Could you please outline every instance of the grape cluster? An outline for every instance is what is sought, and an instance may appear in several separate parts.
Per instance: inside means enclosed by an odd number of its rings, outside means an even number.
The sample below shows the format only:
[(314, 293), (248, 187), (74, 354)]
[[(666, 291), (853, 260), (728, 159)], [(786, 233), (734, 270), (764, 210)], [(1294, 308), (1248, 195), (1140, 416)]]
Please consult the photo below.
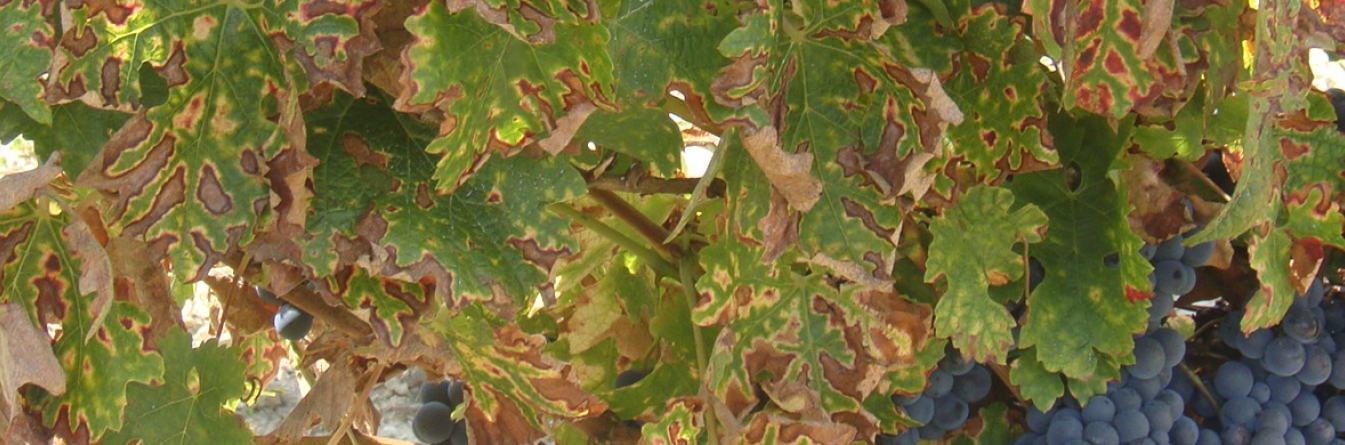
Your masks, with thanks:
[(1197, 282), (1195, 268), (1206, 264), (1214, 252), (1215, 244), (1211, 241), (1187, 247), (1182, 244), (1185, 238), (1195, 232), (1184, 233), (1157, 244), (1145, 244), (1139, 251), (1142, 257), (1151, 262), (1153, 269), (1149, 276), (1155, 296), (1151, 301), (1149, 312), (1150, 329), (1156, 329), (1161, 323), (1161, 319), (1173, 309), (1176, 298), (1191, 291)]
[(1345, 304), (1337, 300), (1323, 305), (1325, 290), (1321, 281), (1313, 283), (1305, 295), (1297, 296), (1277, 329), (1260, 329), (1244, 336), (1239, 330), (1242, 311), (1230, 313), (1220, 325), (1220, 338), (1240, 353), (1243, 359), (1224, 362), (1204, 384), (1212, 390), (1210, 396), (1193, 399), (1192, 409), (1206, 420), (1207, 425), (1218, 430), (1221, 445), (1340, 445), (1345, 443), (1336, 437), (1338, 431), (1345, 431), (1345, 397), (1334, 394), (1345, 386), (1345, 353), (1338, 348), (1339, 341), (1345, 341)]
[(420, 388), (418, 398), (422, 404), (412, 421), (412, 428), (415, 435), (420, 441), (434, 445), (465, 445), (469, 443), (465, 421), (456, 421), (451, 418), (451, 412), (464, 401), (463, 381), (454, 379), (448, 379), (437, 382), (423, 382)]
[(923, 392), (914, 396), (892, 395), (892, 400), (907, 417), (921, 423), (920, 427), (909, 429), (897, 435), (880, 434), (874, 441), (880, 445), (916, 445), (921, 439), (930, 440), (939, 439), (962, 426), (968, 418), (971, 405), (985, 398), (990, 392), (992, 385), (992, 376), (989, 369), (973, 361), (963, 358), (959, 352), (949, 346), (934, 371), (927, 377), (928, 385)]
[(1185, 356), (1185, 340), (1179, 333), (1169, 328), (1160, 328), (1135, 338), (1135, 363), (1122, 368), (1120, 381), (1109, 384), (1106, 394), (1095, 395), (1082, 404), (1071, 398), (1066, 398), (1045, 413), (1032, 407), (1028, 412), (1027, 421), (1031, 431), (1016, 439), (1015, 445), (1196, 445), (1200, 434), (1196, 420), (1184, 415), (1186, 402), (1179, 391), (1169, 388), (1175, 381), (1176, 367)]
[(273, 318), (273, 326), (282, 338), (292, 341), (297, 341), (302, 339), (308, 334), (312, 327), (314, 318), (313, 316), (284, 301), (273, 293), (259, 286), (254, 287), (258, 298), (267, 303), (281, 306)]

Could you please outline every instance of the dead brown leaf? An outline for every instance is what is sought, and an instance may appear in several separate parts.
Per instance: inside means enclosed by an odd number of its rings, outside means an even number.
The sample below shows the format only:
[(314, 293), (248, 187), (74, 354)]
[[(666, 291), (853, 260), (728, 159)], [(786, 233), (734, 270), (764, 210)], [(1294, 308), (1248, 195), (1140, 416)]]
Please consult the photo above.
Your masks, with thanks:
[(1141, 33), (1138, 48), (1139, 59), (1146, 60), (1151, 58), (1162, 42), (1167, 32), (1171, 27), (1171, 22), (1174, 4), (1174, 0), (1147, 0), (1144, 4), (1141, 16)]
[(297, 440), (314, 425), (320, 423), (325, 428), (330, 430), (336, 427), (349, 410), (354, 401), (352, 396), (358, 392), (359, 376), (349, 356), (346, 355), (334, 361), (332, 366), (322, 373), (311, 390), (293, 409), (290, 413), (270, 435), (284, 441), (291, 442)]
[(98, 332), (97, 327), (101, 325), (110, 308), (115, 295), (112, 279), (112, 265), (107, 253), (87, 224), (80, 217), (74, 217), (62, 231), (72, 251), (81, 258), (78, 291), (81, 295), (93, 294), (89, 310), (94, 317), (89, 326), (86, 341)]
[(11, 174), (0, 178), (0, 211), (7, 211), (19, 203), (32, 198), (36, 190), (47, 185), (63, 171), (60, 165), (61, 152), (57, 151), (52, 154), (44, 164), (32, 170)]
[(65, 390), (65, 374), (51, 348), (50, 339), (45, 332), (34, 324), (21, 304), (12, 302), (0, 304), (0, 415), (9, 425), (21, 411), (17, 404), (20, 388), (27, 384), (35, 384), (56, 395), (63, 394)]
[(788, 153), (781, 148), (776, 129), (770, 125), (756, 130), (748, 129), (743, 131), (742, 136), (743, 145), (771, 183), (773, 187), (781, 193), (792, 207), (802, 212), (808, 212), (819, 199), (824, 185), (821, 181), (811, 176), (810, 172), (814, 156), (810, 153)]

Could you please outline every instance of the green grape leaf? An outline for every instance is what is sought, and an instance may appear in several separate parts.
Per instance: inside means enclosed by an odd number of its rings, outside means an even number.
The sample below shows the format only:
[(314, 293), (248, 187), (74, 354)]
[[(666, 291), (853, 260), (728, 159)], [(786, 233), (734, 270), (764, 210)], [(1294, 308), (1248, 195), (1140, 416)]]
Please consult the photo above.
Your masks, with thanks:
[(41, 79), (50, 67), (52, 59), (51, 45), (57, 40), (57, 34), (45, 16), (53, 13), (54, 2), (40, 2), (20, 1), (0, 6), (0, 60), (7, 61), (0, 65), (0, 98), (18, 104), (34, 121), (51, 124), (52, 119), (50, 107), (43, 97)]
[(417, 323), (418, 316), (427, 313), (431, 306), (432, 298), (423, 284), (407, 283), (371, 276), (363, 268), (350, 267), (333, 276), (338, 283), (339, 292), (345, 304), (352, 309), (359, 308), (371, 309), (369, 320), (377, 335), (388, 347), (396, 347), (401, 344), (404, 330), (410, 328)]
[(965, 115), (965, 121), (948, 129), (948, 137), (958, 143), (951, 145), (955, 152), (974, 164), (978, 175), (992, 179), (1003, 174), (1025, 170), (1035, 164), (1058, 164), (1058, 156), (1052, 147), (1050, 135), (1045, 133), (1047, 76), (1036, 57), (1030, 56), (1033, 43), (1024, 36), (1022, 21), (1007, 14), (1003, 3), (989, 3), (970, 9), (964, 1), (950, 2), (949, 7), (963, 10), (957, 25), (962, 45), (946, 58), (955, 62), (953, 74), (944, 87)]
[(581, 142), (592, 142), (598, 146), (625, 154), (644, 161), (649, 171), (659, 177), (676, 177), (678, 171), (683, 170), (681, 155), (684, 146), (679, 129), (666, 112), (642, 107), (632, 107), (619, 113), (600, 111), (596, 112), (588, 118), (575, 136), (575, 140)]
[(698, 374), (693, 359), (661, 363), (642, 379), (632, 385), (612, 391), (602, 398), (608, 403), (609, 410), (624, 419), (637, 419), (648, 413), (654, 418), (669, 414), (661, 412), (668, 400), (684, 397), (696, 397), (700, 388), (700, 381), (695, 378)]
[(404, 114), (392, 112), (387, 99), (374, 96), (358, 99), (339, 93), (330, 105), (307, 114), (310, 139), (309, 152), (321, 162), (314, 170), (314, 216), (308, 220), (308, 235), (300, 242), (304, 258), (318, 276), (328, 275), (353, 262), (358, 246), (368, 242), (392, 252), (393, 270), (404, 270), (408, 277), (393, 277), (397, 272), (379, 272), (374, 274), (413, 282), (426, 275), (439, 277), (435, 291), (440, 298), (490, 298), (498, 286), (517, 299), (521, 306), (536, 293), (559, 252), (578, 249), (569, 234), (569, 221), (545, 211), (544, 205), (578, 196), (586, 191), (582, 177), (558, 158), (536, 159), (522, 155), (490, 162), (452, 195), (433, 194), (433, 162), (423, 150), (433, 131)]
[(191, 338), (186, 332), (176, 330), (171, 334), (157, 340), (157, 344), (165, 360), (163, 379), (158, 385), (133, 384), (128, 387), (128, 400), (125, 425), (118, 431), (109, 432), (101, 443), (105, 445), (123, 445), (138, 440), (145, 444), (177, 444), (207, 438), (212, 443), (231, 445), (252, 444), (252, 432), (230, 411), (223, 410), (226, 403), (244, 396), (244, 364), (239, 358), (239, 349), (222, 347), (214, 340), (209, 340), (194, 349), (191, 345)]
[(877, 433), (877, 418), (865, 409), (862, 402), (878, 389), (878, 379), (865, 379), (908, 367), (928, 336), (928, 310), (905, 302), (890, 293), (858, 290), (856, 285), (833, 287), (822, 280), (793, 273), (788, 265), (793, 258), (785, 257), (770, 263), (761, 262), (762, 248), (728, 240), (705, 247), (700, 256), (705, 272), (697, 284), (702, 301), (692, 312), (692, 321), (704, 325), (726, 323), (716, 343), (716, 354), (711, 358), (708, 385), (733, 413), (744, 413), (757, 403), (754, 388), (758, 385), (784, 410), (805, 416), (842, 413), (858, 420), (854, 425), (866, 433)]
[(949, 337), (964, 356), (983, 363), (1004, 363), (1007, 352), (1015, 343), (1010, 331), (1017, 323), (1004, 307), (992, 299), (988, 288), (1022, 278), (1024, 266), (1021, 254), (1014, 252), (1012, 246), (1019, 242), (1041, 242), (1047, 221), (1041, 210), (1031, 204), (1014, 209), (1013, 193), (1006, 189), (977, 186), (966, 191), (960, 202), (931, 223), (930, 228), (935, 240), (930, 244), (925, 281), (932, 282), (946, 276), (948, 288), (935, 307), (935, 327), (937, 335)]
[(1271, 230), (1264, 236), (1251, 237), (1248, 248), (1250, 264), (1257, 272), (1260, 289), (1246, 304), (1247, 313), (1241, 319), (1242, 332), (1248, 333), (1261, 328), (1269, 328), (1277, 324), (1293, 303), (1294, 297), (1290, 268), (1291, 241), (1288, 234), (1281, 230)]
[(711, 99), (711, 81), (717, 77), (719, 69), (729, 64), (729, 60), (716, 50), (718, 43), (738, 25), (732, 4), (718, 0), (709, 2), (690, 0), (643, 3), (630, 1), (604, 3), (604, 7), (612, 7), (616, 10), (604, 10), (604, 23), (612, 34), (607, 47), (613, 62), (616, 96), (623, 106), (648, 105), (662, 101), (667, 90), (675, 89), (683, 94), (692, 111), (709, 121), (720, 122), (730, 118), (733, 111)]
[(1145, 116), (1137, 124), (1131, 137), (1131, 143), (1158, 160), (1173, 158), (1189, 161), (1194, 161), (1205, 154), (1204, 141), (1206, 121), (1202, 108), (1196, 103), (1192, 103), (1179, 110), (1176, 116)]
[(294, 57), (303, 67), (310, 84), (315, 85), (321, 82), (330, 82), (357, 96), (364, 96), (363, 62), (366, 57), (383, 49), (375, 30), (373, 18), (385, 5), (377, 0), (332, 0), (312, 1), (301, 1), (297, 9), (292, 11), (290, 20), (297, 24), (298, 31), (294, 37)]
[(109, 139), (130, 117), (126, 113), (95, 109), (81, 103), (72, 103), (50, 107), (52, 122), (48, 125), (38, 123), (12, 105), (6, 104), (0, 105), (0, 120), (8, 131), (21, 133), (24, 138), (33, 141), (34, 152), (41, 159), (48, 159), (53, 152), (62, 152), (61, 166), (70, 178), (77, 178)]
[(1067, 109), (1077, 107), (1104, 116), (1120, 118), (1151, 95), (1155, 79), (1145, 55), (1140, 55), (1141, 21), (1141, 3), (1137, 0), (1080, 3), (1067, 0), (1029, 0), (1023, 3), (1024, 11), (1033, 16), (1033, 27), (1036, 40), (1044, 43), (1048, 53), (1066, 77), (1066, 83), (1063, 104)]
[(1130, 230), (1126, 217), (1131, 209), (1124, 190), (1108, 177), (1126, 138), (1116, 134), (1102, 118), (1071, 119), (1063, 115), (1054, 115), (1051, 124), (1065, 168), (1017, 175), (1010, 186), (1019, 201), (1036, 205), (1045, 212), (1051, 224), (1044, 241), (1031, 246), (1030, 254), (1041, 262), (1046, 276), (1026, 300), (1030, 310), (1022, 328), (1019, 348), (1039, 345), (1037, 356), (1046, 369), (1076, 379), (1086, 380), (1095, 375), (1098, 361), (1107, 356), (1129, 356), (1133, 345), (1131, 334), (1143, 330), (1147, 316), (1143, 304), (1132, 303), (1130, 299), (1151, 287), (1146, 275), (1152, 268), (1137, 252), (1143, 242)]
[(980, 408), (978, 413), (967, 423), (980, 422), (980, 429), (975, 435), (971, 434), (970, 428), (963, 430), (963, 434), (958, 435), (948, 442), (948, 445), (1008, 445), (1021, 435), (1021, 431), (1010, 422), (1007, 416), (1009, 409), (1002, 403), (993, 403)]
[(542, 336), (523, 334), (515, 324), (492, 327), (494, 318), (478, 304), (470, 304), (461, 312), (436, 325), (461, 368), (472, 397), (465, 414), (474, 440), (485, 443), (529, 443), (541, 437), (543, 414), (561, 418), (578, 418), (599, 414), (607, 408), (603, 402), (580, 388), (567, 365), (542, 354), (546, 341)]
[(60, 50), (72, 60), (52, 73), (52, 84), (72, 98), (86, 96), (75, 92), (87, 90), (86, 99), (110, 108), (124, 108), (139, 101), (138, 73), (142, 63), (151, 64), (168, 83), (166, 103), (139, 111), (118, 131), (80, 176), (77, 185), (114, 192), (105, 214), (112, 236), (140, 237), (171, 249), (172, 271), (181, 282), (199, 279), (230, 250), (249, 241), (271, 194), (263, 178), (267, 160), (287, 147), (286, 133), (270, 116), (279, 113), (283, 123), (298, 108), (279, 106), (293, 99), (286, 65), (275, 51), (269, 35), (284, 32), (285, 21), (270, 15), (272, 8), (242, 8), (229, 2), (202, 6), (183, 1), (147, 3), (143, 8), (92, 11), (88, 7), (73, 11), (91, 39), (64, 39)]
[[(437, 189), (450, 192), (462, 184), (489, 156), (488, 149), (511, 153), (515, 148), (535, 142), (553, 154), (564, 148), (576, 128), (611, 95), (612, 68), (605, 49), (609, 37), (604, 27), (585, 22), (554, 24), (554, 42), (535, 45), (483, 19), (469, 9), (453, 13), (441, 3), (433, 2), (421, 12), (407, 19), (406, 27), (415, 37), (403, 56), (406, 72), (402, 77), (404, 88), (396, 103), (399, 110), (414, 112), (441, 110), (445, 115), (444, 131), (426, 150), (440, 156), (433, 178)], [(483, 63), (465, 63), (453, 54), (469, 54)]]
[(1056, 400), (1064, 394), (1065, 386), (1059, 374), (1047, 370), (1037, 356), (1038, 348), (1034, 347), (1020, 350), (1021, 352), (1017, 359), (1012, 363), (1010, 371), (1010, 380), (1013, 385), (1019, 388), (1021, 396), (1024, 400), (1030, 401), (1037, 409), (1044, 412), (1049, 410)]
[(83, 297), (76, 297), (67, 309), (62, 325), (67, 329), (57, 341), (54, 349), (66, 375), (66, 393), (46, 401), (44, 416), (49, 424), (53, 424), (60, 418), (68, 416), (70, 430), (76, 430), (82, 425), (87, 426), (92, 440), (96, 440), (108, 432), (125, 428), (123, 412), (130, 402), (128, 384), (132, 382), (149, 383), (162, 381), (165, 369), (165, 359), (149, 347), (147, 335), (150, 318), (144, 311), (127, 302), (113, 302), (102, 324), (95, 328), (92, 337), (86, 336), (91, 316), (87, 311), (87, 303)]
[(699, 398), (682, 398), (669, 400), (663, 416), (656, 422), (646, 423), (641, 430), (642, 441), (651, 445), (677, 445), (699, 443), (699, 437), (704, 427), (704, 402)]

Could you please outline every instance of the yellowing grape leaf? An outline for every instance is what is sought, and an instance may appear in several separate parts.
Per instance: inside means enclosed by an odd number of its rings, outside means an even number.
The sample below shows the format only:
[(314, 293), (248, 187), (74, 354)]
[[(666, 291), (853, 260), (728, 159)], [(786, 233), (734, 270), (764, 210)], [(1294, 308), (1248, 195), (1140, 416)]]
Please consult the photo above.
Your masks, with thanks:
[(270, 192), (263, 177), (267, 161), (288, 146), (285, 132), (272, 116), (286, 123), (296, 111), (289, 68), (275, 49), (270, 36), (288, 32), (289, 23), (272, 12), (283, 8), (255, 8), (233, 3), (196, 4), (188, 1), (149, 2), (137, 8), (87, 6), (70, 11), (84, 38), (63, 39), (57, 56), (67, 62), (55, 64), (47, 99), (59, 101), (81, 99), (107, 108), (126, 109), (136, 107), (141, 98), (140, 65), (149, 63), (167, 83), (167, 101), (150, 109), (141, 108), (113, 137), (80, 176), (77, 185), (112, 192), (104, 214), (112, 236), (140, 237), (150, 242), (160, 242), (172, 250), (172, 271), (179, 280), (198, 280), (231, 249), (250, 240), (260, 217), (259, 211), (267, 207)]
[(702, 299), (692, 312), (692, 320), (700, 325), (725, 324), (717, 340), (706, 384), (734, 415), (743, 414), (758, 402), (754, 389), (758, 384), (784, 410), (805, 420), (830, 415), (847, 415), (861, 431), (877, 431), (878, 420), (862, 403), (879, 388), (879, 378), (889, 372), (911, 366), (928, 336), (928, 310), (901, 300), (895, 294), (861, 290), (855, 285), (829, 286), (825, 281), (792, 272), (789, 263), (796, 258), (788, 254), (773, 262), (762, 262), (761, 247), (731, 240), (713, 244), (701, 251), (701, 262), (706, 271), (697, 284)]
[(181, 331), (174, 332), (157, 340), (160, 354), (169, 359), (165, 361), (163, 379), (155, 385), (135, 384), (129, 386), (127, 391), (126, 422), (119, 431), (108, 432), (101, 443), (105, 445), (124, 445), (138, 440), (145, 444), (166, 444), (187, 443), (208, 438), (209, 443), (232, 445), (252, 444), (252, 434), (240, 418), (225, 409), (225, 404), (245, 395), (244, 386), (244, 363), (239, 360), (239, 349), (222, 347), (214, 340), (209, 340), (193, 349), (190, 335)]
[(949, 337), (964, 356), (983, 363), (1004, 363), (1007, 353), (1014, 343), (1010, 330), (1017, 324), (1004, 306), (991, 298), (988, 288), (1022, 278), (1024, 268), (1021, 254), (1014, 252), (1011, 246), (1020, 242), (1034, 243), (1041, 241), (1047, 220), (1041, 210), (1030, 204), (1015, 208), (1012, 192), (1006, 189), (977, 186), (966, 191), (960, 202), (931, 223), (930, 230), (934, 238), (930, 245), (925, 280), (931, 282), (945, 276), (948, 288), (935, 307), (935, 330), (940, 337)]
[(480, 304), (471, 303), (459, 314), (436, 326), (460, 366), (470, 394), (470, 402), (465, 414), (474, 441), (485, 443), (528, 443), (541, 437), (545, 416), (567, 419), (580, 418), (600, 414), (607, 408), (602, 401), (580, 388), (568, 365), (541, 354), (546, 342), (541, 336), (524, 334), (516, 324), (500, 324), (495, 317), (484, 311)]
[(97, 440), (107, 432), (125, 428), (123, 413), (129, 403), (128, 386), (131, 382), (158, 383), (164, 377), (165, 363), (162, 355), (151, 349), (145, 336), (148, 331), (149, 316), (137, 307), (125, 302), (114, 302), (102, 324), (95, 327), (92, 337), (86, 335), (91, 315), (87, 311), (86, 302), (82, 296), (71, 301), (61, 325), (67, 329), (57, 341), (54, 349), (66, 376), (66, 393), (43, 400), (45, 421), (53, 425), (58, 418), (68, 417), (71, 431), (86, 425), (93, 440)]
[[(1143, 330), (1146, 317), (1143, 303), (1131, 303), (1127, 295), (1149, 289), (1150, 284), (1146, 276), (1151, 267), (1137, 252), (1143, 242), (1130, 230), (1126, 217), (1130, 210), (1123, 188), (1114, 183), (1108, 176), (1126, 138), (1113, 132), (1102, 118), (1073, 119), (1062, 114), (1051, 116), (1050, 129), (1055, 137), (1064, 168), (1018, 175), (1009, 186), (1018, 201), (1033, 204), (1045, 212), (1051, 224), (1044, 241), (1030, 246), (1030, 254), (1042, 263), (1046, 276), (1026, 300), (1029, 308), (1020, 336), (1019, 348), (1037, 346), (1037, 357), (1046, 370), (1063, 373), (1067, 377), (1086, 380), (1094, 375), (1103, 356), (1129, 356), (1134, 342), (1130, 334)], [(1118, 259), (1114, 266), (1108, 264), (1108, 256)]]
[[(397, 101), (398, 110), (417, 112), (437, 110), (445, 114), (439, 137), (425, 150), (440, 157), (433, 177), (437, 189), (450, 192), (464, 183), (489, 158), (491, 150), (511, 154), (521, 146), (555, 136), (552, 153), (564, 147), (579, 124), (611, 95), (612, 68), (605, 49), (609, 37), (605, 28), (589, 22), (560, 22), (553, 25), (554, 39), (537, 45), (479, 17), (473, 9), (451, 12), (442, 3), (432, 2), (420, 13), (409, 18), (405, 24), (415, 37), (402, 58), (407, 67), (402, 82), (405, 87)], [(480, 62), (464, 63), (461, 54), (466, 54)]]

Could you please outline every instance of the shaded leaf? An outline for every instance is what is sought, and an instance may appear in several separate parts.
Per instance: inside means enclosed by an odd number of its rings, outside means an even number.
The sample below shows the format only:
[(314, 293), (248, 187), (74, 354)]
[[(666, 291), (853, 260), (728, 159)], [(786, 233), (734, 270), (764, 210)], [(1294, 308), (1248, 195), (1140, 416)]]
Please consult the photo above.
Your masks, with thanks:
[(1010, 381), (1020, 389), (1021, 397), (1030, 402), (1039, 410), (1044, 412), (1049, 410), (1056, 400), (1064, 394), (1065, 387), (1060, 375), (1046, 369), (1043, 364), (1037, 357), (1038, 347), (1023, 349), (1017, 360), (1013, 362), (1010, 372)]
[(729, 118), (733, 111), (712, 99), (710, 82), (718, 75), (718, 70), (730, 62), (716, 48), (721, 40), (738, 25), (732, 5), (722, 1), (707, 2), (690, 0), (642, 3), (629, 1), (604, 3), (604, 7), (616, 6), (618, 10), (604, 10), (604, 24), (612, 35), (606, 48), (612, 58), (616, 97), (623, 107), (634, 105), (649, 105), (664, 100), (667, 90), (674, 89), (682, 93), (694, 112), (713, 122), (720, 122)]
[(237, 416), (223, 408), (227, 403), (244, 395), (244, 365), (239, 359), (238, 349), (222, 347), (215, 340), (209, 340), (192, 349), (190, 336), (180, 330), (157, 341), (161, 353), (165, 358), (163, 380), (157, 385), (134, 384), (129, 386), (125, 425), (118, 431), (109, 432), (100, 443), (108, 445), (123, 445), (137, 440), (146, 445), (181, 443), (208, 437), (211, 443), (239, 445), (252, 444), (252, 433)]
[[(1147, 317), (1143, 304), (1130, 303), (1127, 295), (1149, 289), (1150, 285), (1146, 276), (1151, 267), (1137, 252), (1142, 242), (1129, 228), (1126, 217), (1130, 210), (1124, 192), (1108, 176), (1126, 138), (1114, 133), (1101, 118), (1074, 120), (1062, 115), (1053, 115), (1051, 124), (1065, 168), (1018, 175), (1010, 186), (1018, 200), (1042, 208), (1049, 220), (1050, 227), (1043, 242), (1031, 246), (1031, 255), (1041, 261), (1046, 273), (1045, 278), (1026, 300), (1030, 309), (1022, 329), (1019, 348), (1039, 345), (1037, 357), (1047, 370), (1077, 379), (1090, 379), (1104, 356), (1130, 356), (1133, 343), (1131, 334), (1142, 330)], [(1120, 258), (1117, 267), (1108, 266), (1105, 260), (1110, 254)]]
[(57, 37), (54, 27), (47, 21), (46, 16), (53, 13), (57, 2), (51, 1), (12, 1), (0, 7), (0, 58), (7, 61), (0, 65), (0, 98), (17, 104), (35, 121), (48, 123), (52, 121), (51, 111), (43, 96), (41, 81), (52, 60), (52, 48), (56, 43)]

